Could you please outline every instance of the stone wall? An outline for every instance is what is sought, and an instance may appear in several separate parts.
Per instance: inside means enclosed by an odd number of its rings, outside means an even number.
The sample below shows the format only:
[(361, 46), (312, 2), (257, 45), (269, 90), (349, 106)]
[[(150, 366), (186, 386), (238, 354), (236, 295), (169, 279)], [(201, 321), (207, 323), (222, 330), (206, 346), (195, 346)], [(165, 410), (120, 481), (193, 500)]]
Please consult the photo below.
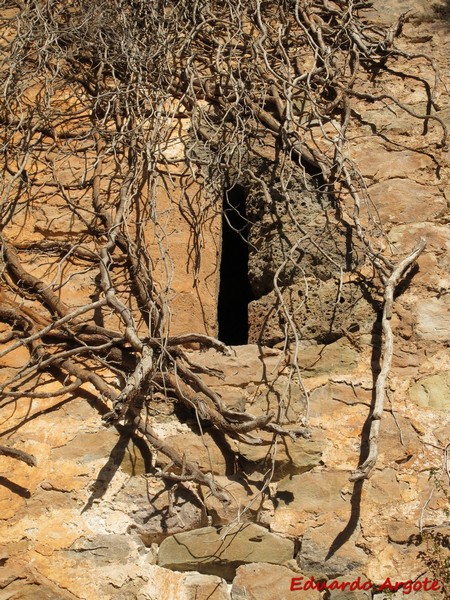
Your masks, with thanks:
[[(254, 446), (220, 436), (211, 428), (204, 428), (163, 397), (155, 397), (150, 410), (156, 432), (228, 490), (233, 501), (224, 506), (205, 489), (186, 483), (166, 486), (153, 472), (168, 466), (168, 459), (157, 452), (150, 454), (126, 435), (105, 427), (89, 384), (85, 396), (11, 401), (2, 407), (2, 439), (36, 456), (36, 468), (0, 455), (0, 598), (181, 600), (382, 599), (387, 595), (374, 587), (386, 581), (438, 579), (443, 575), (425, 561), (437, 549), (446, 560), (448, 549), (419, 534), (421, 527), (448, 536), (448, 465), (445, 461), (450, 435), (450, 334), (448, 197), (449, 193), (449, 149), (436, 147), (442, 129), (429, 121), (429, 134), (423, 137), (421, 121), (389, 104), (375, 111), (354, 100), (349, 152), (365, 177), (377, 213), (387, 235), (386, 249), (394, 262), (409, 252), (422, 235), (428, 242), (406, 284), (398, 290), (393, 312), (394, 354), (381, 425), (378, 462), (370, 480), (355, 484), (348, 479), (367, 448), (367, 425), (379, 363), (380, 333), (376, 323), (380, 298), (370, 296), (350, 274), (347, 235), (316, 193), (294, 188), (300, 210), (294, 216), (309, 234), (302, 265), (285, 273), (282, 294), (294, 312), (303, 343), (286, 355), (277, 345), (284, 339), (283, 314), (275, 307), (280, 298), (272, 288), (273, 274), (294, 242), (295, 230), (285, 226), (285, 205), (274, 184), (270, 211), (258, 196), (249, 196), (249, 205), (256, 215), (249, 239), (257, 251), (250, 261), (250, 274), (258, 298), (251, 307), (250, 337), (254, 343), (233, 348), (231, 356), (190, 348), (189, 360), (206, 370), (205, 380), (229, 408), (246, 409), (255, 416), (278, 411), (283, 425), (300, 426), (308, 396), (310, 439), (262, 436), (264, 445)], [(177, 333), (192, 330), (215, 333), (219, 223), (209, 199), (192, 192), (197, 203), (187, 211), (179, 210), (187, 198), (169, 204), (161, 191), (161, 212), (170, 211), (170, 251), (174, 259), (173, 328)], [(387, 3), (374, 2), (374, 18), (383, 21), (408, 8), (416, 11), (404, 28), (403, 47), (409, 53), (431, 52), (440, 70), (443, 91), (450, 85), (448, 63), (450, 37), (448, 21), (439, 19), (428, 2), (391, 0)], [(10, 233), (30, 248), (35, 238), (64, 236), (76, 217), (60, 214), (56, 197), (35, 204), (25, 221), (10, 224)], [(290, 590), (292, 578), (305, 582), (311, 577), (343, 582), (372, 581), (371, 590)], [(191, 243), (189, 211), (206, 211), (201, 237), (202, 255), (198, 272), (185, 265)], [(376, 84), (397, 95), (420, 113), (426, 100), (418, 89), (407, 89), (390, 76)], [(89, 286), (79, 268), (64, 299), (75, 304)], [(9, 376), (29, 359), (24, 349), (18, 349), (3, 360), (4, 376)], [(52, 270), (24, 249), (22, 257), (29, 267), (51, 279)], [(285, 247), (275, 235), (273, 244), (257, 244), (277, 230), (277, 220), (287, 232)], [(445, 92), (437, 99), (442, 120), (450, 122), (450, 104)], [(440, 591), (412, 592), (410, 598), (442, 598)], [(314, 242), (334, 260), (316, 263)], [(42, 374), (38, 389), (51, 391), (56, 384)], [(419, 60), (410, 66), (425, 76), (429, 65)], [(292, 371), (297, 360), (302, 380)], [(195, 272), (200, 284), (192, 289)], [(389, 597), (405, 597), (401, 591)]]

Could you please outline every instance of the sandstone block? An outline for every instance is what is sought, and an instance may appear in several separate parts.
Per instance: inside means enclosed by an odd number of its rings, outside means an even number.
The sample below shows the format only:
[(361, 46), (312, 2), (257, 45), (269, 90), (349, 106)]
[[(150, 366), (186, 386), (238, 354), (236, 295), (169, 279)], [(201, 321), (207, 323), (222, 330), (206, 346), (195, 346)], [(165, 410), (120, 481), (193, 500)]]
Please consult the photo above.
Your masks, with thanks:
[(188, 574), (183, 578), (182, 583), (186, 589), (187, 600), (230, 600), (230, 594), (225, 580), (219, 577), (210, 575), (205, 575), (194, 572)]
[(273, 481), (276, 481), (290, 474), (294, 475), (306, 472), (311, 470), (320, 463), (322, 455), (323, 443), (317, 440), (308, 440), (303, 438), (299, 438), (295, 440), (287, 437), (278, 441), (276, 448), (272, 445), (253, 446), (245, 444), (240, 444), (239, 449), (240, 454), (248, 461), (248, 469), (252, 471), (256, 470), (262, 472), (272, 465), (272, 460), (274, 460), (274, 474)]
[(335, 519), (339, 515), (346, 515), (350, 513), (350, 503), (343, 499), (342, 491), (349, 486), (348, 474), (344, 472), (328, 471), (310, 472), (298, 475), (288, 476), (279, 482), (274, 500), (275, 508), (275, 514), (271, 524), (271, 530), (294, 537), (302, 536), (308, 527), (317, 524), (318, 519), (323, 523)]
[(212, 519), (213, 526), (222, 525), (226, 525), (238, 518), (243, 522), (254, 521), (263, 501), (259, 488), (253, 485), (249, 481), (241, 479), (237, 476), (232, 478), (221, 476), (216, 476), (215, 481), (226, 490), (231, 499), (229, 504), (225, 505), (219, 500), (211, 494), (209, 489), (204, 489), (203, 492), (207, 513)]
[(135, 531), (148, 548), (153, 544), (159, 544), (168, 536), (185, 531), (196, 529), (202, 525), (203, 510), (198, 499), (186, 489), (180, 486), (169, 498), (169, 491), (157, 494), (152, 498), (152, 502), (148, 503), (147, 497), (142, 494), (139, 508), (132, 512), (133, 522), (130, 531)]
[(297, 593), (290, 590), (291, 582), (292, 578), (298, 578), (302, 576), (297, 572), (293, 571), (286, 567), (278, 565), (259, 563), (255, 564), (244, 565), (238, 568), (233, 583), (231, 594), (232, 600), (290, 600), (301, 595), (302, 600), (320, 600), (321, 594), (315, 590), (303, 590)]
[[(368, 482), (363, 496), (372, 503), (382, 505), (386, 505), (394, 503), (398, 503), (402, 501), (402, 491), (408, 488), (408, 484), (398, 481), (396, 475), (396, 471), (390, 467), (382, 470), (375, 470), (372, 476)], [(386, 451), (388, 454), (389, 450)]]
[(426, 171), (432, 167), (432, 161), (430, 157), (424, 154), (415, 152), (411, 150), (394, 151), (389, 149), (377, 140), (376, 142), (373, 138), (369, 138), (356, 146), (354, 150), (354, 158), (357, 160), (359, 168), (366, 177), (376, 180), (384, 180), (396, 177), (405, 177), (409, 175), (412, 179), (416, 179), (423, 172), (422, 178), (425, 179), (427, 175)]
[(277, 492), (275, 501), (278, 507), (295, 507), (304, 511), (314, 513), (340, 510), (348, 504), (342, 499), (341, 490), (348, 485), (348, 474), (344, 472), (330, 471), (319, 471), (303, 474), (285, 477), (278, 485)]
[(231, 581), (240, 565), (256, 562), (266, 562), (274, 564), (283, 564), (293, 558), (294, 550), (294, 543), (290, 540), (282, 538), (255, 524), (245, 524), (219, 530), (212, 527), (203, 528), (190, 532), (181, 533), (165, 539), (161, 544), (158, 557), (158, 566), (181, 571), (198, 571), (205, 574), (219, 575)]
[[(186, 459), (195, 463), (202, 472), (211, 472), (217, 475), (224, 475), (227, 469), (226, 456), (217, 445), (212, 436), (209, 432), (204, 431), (203, 435), (190, 431), (165, 437), (165, 442), (182, 457), (186, 453)], [(157, 465), (164, 467), (170, 462), (166, 456), (160, 453), (157, 458)]]
[[(283, 366), (284, 355), (282, 351), (275, 349), (262, 347), (255, 344), (232, 347), (232, 356), (224, 356), (214, 350), (190, 352), (190, 358), (201, 367), (205, 367), (205, 374), (201, 377), (207, 384), (215, 386), (234, 386), (243, 387), (252, 382), (259, 383), (274, 380)], [(217, 376), (212, 369), (217, 367), (218, 371)]]
[(301, 350), (298, 358), (301, 369), (304, 376), (316, 376), (331, 373), (339, 373), (351, 371), (355, 369), (358, 363), (359, 353), (343, 341), (339, 340), (337, 342), (327, 345), (310, 346)]
[(419, 184), (409, 179), (393, 178), (393, 179), (370, 186), (369, 191), (371, 198), (375, 205), (379, 213), (380, 218), (383, 223), (415, 223), (419, 221), (429, 221), (440, 215), (446, 208), (446, 200), (441, 196), (435, 195), (433, 188), (429, 186)]
[(302, 539), (301, 549), (297, 557), (300, 568), (306, 575), (313, 575), (317, 580), (324, 577), (333, 579), (351, 572), (357, 572), (367, 561), (367, 556), (363, 550), (355, 545), (359, 532), (356, 526), (347, 533), (348, 523), (343, 520), (334, 519), (319, 527), (308, 529)]

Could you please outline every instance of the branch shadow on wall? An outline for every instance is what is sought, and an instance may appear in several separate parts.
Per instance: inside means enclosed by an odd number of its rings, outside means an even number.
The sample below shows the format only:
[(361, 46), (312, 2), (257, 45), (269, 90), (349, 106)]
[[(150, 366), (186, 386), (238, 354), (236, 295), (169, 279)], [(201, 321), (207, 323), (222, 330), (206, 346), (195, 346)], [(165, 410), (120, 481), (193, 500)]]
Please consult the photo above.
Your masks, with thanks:
[[(382, 354), (381, 350), (380, 321), (376, 320), (372, 333), (372, 355), (371, 359), (372, 379), (372, 392), (371, 407), (362, 429), (361, 436), (360, 453), (358, 465), (362, 465), (368, 457), (369, 449), (369, 439), (371, 423), (371, 418), (375, 403), (376, 395), (375, 387), (377, 378), (381, 368), (381, 360)], [(356, 530), (360, 518), (361, 510), (361, 502), (364, 479), (355, 481), (350, 502), (351, 506), (351, 512), (348, 522), (344, 528), (336, 537), (332, 543), (326, 556), (327, 561), (350, 539)]]
[(31, 492), (26, 488), (12, 481), (6, 477), (0, 475), (0, 485), (8, 489), (13, 493), (18, 495), (23, 498), (29, 499), (31, 496)]

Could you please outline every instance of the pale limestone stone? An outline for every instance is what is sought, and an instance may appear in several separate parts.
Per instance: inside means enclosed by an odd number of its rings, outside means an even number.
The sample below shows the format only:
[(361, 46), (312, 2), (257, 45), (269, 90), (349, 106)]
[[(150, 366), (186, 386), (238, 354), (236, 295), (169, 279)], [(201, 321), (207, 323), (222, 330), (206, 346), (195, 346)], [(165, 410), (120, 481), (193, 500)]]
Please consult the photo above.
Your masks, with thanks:
[(449, 371), (423, 378), (411, 387), (409, 391), (409, 395), (412, 401), (420, 407), (433, 410), (446, 411), (450, 410), (450, 373)]
[(418, 337), (424, 340), (435, 342), (446, 342), (450, 340), (450, 296), (446, 295), (438, 298), (431, 298), (418, 303), (416, 309), (417, 326), (416, 327)]

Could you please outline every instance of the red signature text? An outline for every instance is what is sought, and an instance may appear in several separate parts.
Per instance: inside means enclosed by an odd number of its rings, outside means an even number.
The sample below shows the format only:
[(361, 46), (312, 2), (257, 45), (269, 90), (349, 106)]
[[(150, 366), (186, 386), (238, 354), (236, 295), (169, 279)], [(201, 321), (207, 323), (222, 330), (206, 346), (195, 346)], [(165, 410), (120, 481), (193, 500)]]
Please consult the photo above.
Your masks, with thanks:
[(301, 576), (291, 578), (290, 591), (306, 591), (311, 589), (319, 591), (332, 590), (347, 590), (351, 591), (376, 589), (379, 592), (394, 592), (400, 590), (406, 595), (418, 591), (440, 591), (440, 581), (430, 579), (426, 577), (420, 580), (392, 581), (388, 576), (382, 584), (374, 585), (370, 580), (362, 581), (360, 577), (352, 581), (332, 580), (316, 582), (313, 576), (306, 579)]

